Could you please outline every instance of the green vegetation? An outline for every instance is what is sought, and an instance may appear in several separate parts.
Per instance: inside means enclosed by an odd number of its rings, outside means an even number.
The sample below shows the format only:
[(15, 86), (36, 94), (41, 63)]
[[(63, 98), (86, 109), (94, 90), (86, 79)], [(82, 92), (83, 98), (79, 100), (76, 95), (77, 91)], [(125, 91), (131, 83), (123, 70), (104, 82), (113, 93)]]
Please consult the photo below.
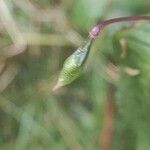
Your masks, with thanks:
[(139, 15), (149, 14), (150, 1), (144, 0), (138, 0), (134, 1), (128, 0), (114, 0), (110, 1), (102, 0), (41, 0), (0, 0), (0, 104), (0, 150), (100, 150), (107, 150), (111, 149), (116, 150), (148, 150), (150, 146), (150, 118), (149, 116), (150, 108), (150, 27), (149, 21), (141, 21), (134, 23), (125, 22), (111, 25), (103, 31), (100, 37), (93, 43), (87, 63), (83, 72), (79, 78), (70, 85), (64, 87), (53, 93), (52, 89), (56, 82), (64, 61), (85, 39), (90, 28), (95, 24), (101, 20), (120, 16)]

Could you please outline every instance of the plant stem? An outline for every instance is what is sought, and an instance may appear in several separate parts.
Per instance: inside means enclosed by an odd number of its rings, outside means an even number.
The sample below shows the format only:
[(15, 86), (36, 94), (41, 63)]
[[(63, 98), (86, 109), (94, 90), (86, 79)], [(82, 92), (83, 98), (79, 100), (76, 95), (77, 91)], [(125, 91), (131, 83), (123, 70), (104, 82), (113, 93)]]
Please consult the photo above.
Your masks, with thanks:
[(108, 83), (107, 92), (106, 105), (105, 109), (104, 114), (103, 126), (100, 134), (100, 142), (101, 150), (111, 150), (113, 137), (114, 124), (115, 110), (115, 95), (116, 89), (114, 85), (110, 83)]
[(104, 29), (106, 26), (111, 24), (114, 23), (128, 21), (133, 21), (146, 20), (150, 20), (150, 16), (129, 16), (127, 17), (122, 17), (110, 19), (100, 22), (100, 23), (93, 27), (89, 33), (89, 36), (92, 38), (96, 38), (98, 36), (102, 29)]

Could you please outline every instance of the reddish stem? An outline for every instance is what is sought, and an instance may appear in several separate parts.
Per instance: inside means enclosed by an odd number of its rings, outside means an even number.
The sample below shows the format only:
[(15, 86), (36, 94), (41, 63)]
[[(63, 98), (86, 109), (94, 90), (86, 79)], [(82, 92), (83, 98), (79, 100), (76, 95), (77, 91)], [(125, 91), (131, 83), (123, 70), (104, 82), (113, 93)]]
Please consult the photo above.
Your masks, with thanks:
[(98, 24), (92, 28), (93, 29), (89, 32), (89, 36), (92, 38), (95, 38), (99, 35), (100, 31), (108, 25), (112, 24), (113, 23), (121, 22), (128, 21), (133, 21), (146, 20), (150, 20), (150, 16), (130, 16), (126, 17), (122, 17), (110, 19), (103, 21)]
[(103, 125), (100, 136), (100, 140), (101, 150), (111, 150), (113, 137), (114, 124), (115, 110), (115, 88), (113, 84), (109, 83), (108, 86), (106, 106), (104, 114), (104, 118)]

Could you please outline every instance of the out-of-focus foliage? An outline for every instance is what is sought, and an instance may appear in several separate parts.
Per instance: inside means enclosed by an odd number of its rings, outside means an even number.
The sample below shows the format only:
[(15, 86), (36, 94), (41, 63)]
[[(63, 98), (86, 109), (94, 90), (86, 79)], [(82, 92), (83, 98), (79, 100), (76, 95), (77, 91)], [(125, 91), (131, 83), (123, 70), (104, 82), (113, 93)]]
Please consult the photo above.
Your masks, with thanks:
[[(86, 36), (89, 29), (100, 20), (112, 17), (140, 14), (148, 14), (150, 3), (148, 0), (138, 0), (134, 1), (128, 0), (41, 0), (0, 0), (0, 103), (0, 149), (5, 150), (95, 150), (104, 149), (104, 129), (109, 124), (105, 124), (106, 107), (108, 94), (108, 87), (111, 82), (116, 89), (114, 102), (115, 104), (115, 114), (111, 116), (114, 121), (112, 138), (105, 140), (111, 140), (113, 150), (147, 150), (150, 146), (150, 124), (149, 111), (150, 105), (149, 101), (150, 95), (150, 31), (149, 21), (144, 21), (137, 23), (120, 23), (110, 26), (104, 30), (101, 36), (97, 39), (92, 48), (87, 66), (81, 77), (72, 84), (61, 89), (55, 94), (51, 91), (56, 81), (64, 60), (76, 49)], [(110, 131), (106, 133), (112, 134)]]

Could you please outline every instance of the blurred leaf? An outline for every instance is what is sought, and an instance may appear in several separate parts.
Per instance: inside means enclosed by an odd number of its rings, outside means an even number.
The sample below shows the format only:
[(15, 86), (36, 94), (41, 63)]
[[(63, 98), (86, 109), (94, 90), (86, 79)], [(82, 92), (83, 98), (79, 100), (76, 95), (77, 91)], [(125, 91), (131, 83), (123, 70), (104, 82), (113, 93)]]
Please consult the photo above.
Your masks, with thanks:
[[(114, 55), (119, 61), (119, 67), (121, 72), (121, 76), (119, 81), (117, 85), (118, 89), (117, 94), (117, 100), (118, 114), (119, 118), (117, 118), (119, 121), (121, 130), (119, 132), (119, 128), (116, 128), (116, 134), (120, 135), (114, 141), (118, 142), (117, 146), (121, 146), (125, 147), (121, 149), (132, 149), (136, 149), (140, 150), (144, 148), (144, 149), (148, 149), (149, 145), (148, 142), (150, 139), (150, 128), (149, 130), (150, 123), (149, 112), (150, 104), (149, 100), (150, 94), (150, 66), (150, 40), (146, 40), (145, 37), (149, 38), (150, 28), (147, 28), (148, 23), (141, 24), (137, 24), (134, 28), (120, 31), (115, 35), (114, 45), (116, 52)], [(120, 46), (119, 41), (121, 38), (125, 39), (127, 44), (126, 55), (124, 58), (121, 58), (122, 49)], [(140, 70), (138, 75), (132, 76), (128, 73), (124, 72), (124, 68), (127, 66), (131, 68)], [(123, 136), (123, 132), (128, 129), (130, 129), (130, 136), (131, 134), (130, 141), (128, 136)], [(131, 147), (129, 145), (134, 135), (136, 140)], [(124, 145), (119, 141), (124, 141)], [(142, 142), (145, 141), (145, 144)], [(113, 148), (116, 149), (116, 147)]]
[(78, 25), (78, 27), (85, 31), (86, 30), (88, 30), (91, 26), (92, 25), (96, 23), (97, 21), (101, 16), (105, 10), (107, 5), (107, 1), (91, 0), (93, 1), (89, 0), (76, 0), (76, 1), (73, 8), (71, 16), (72, 20), (75, 24), (76, 25)]

